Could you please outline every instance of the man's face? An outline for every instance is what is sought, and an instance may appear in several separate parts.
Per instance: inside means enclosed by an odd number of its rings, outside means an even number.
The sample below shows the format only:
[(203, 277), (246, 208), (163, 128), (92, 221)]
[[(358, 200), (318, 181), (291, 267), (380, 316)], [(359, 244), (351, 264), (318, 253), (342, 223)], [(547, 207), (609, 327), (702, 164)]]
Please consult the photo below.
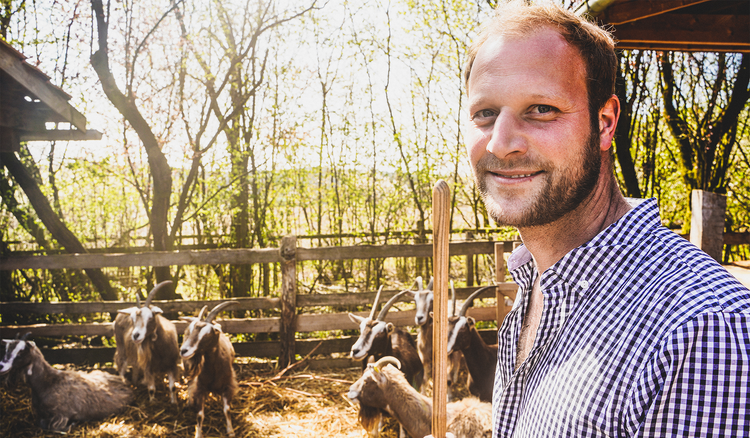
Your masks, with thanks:
[(480, 49), (474, 62), (468, 83), (469, 119), (467, 134), (467, 147), (475, 178), (490, 216), (500, 224), (524, 227), (543, 225), (557, 220), (573, 209), (591, 193), (598, 181), (602, 157), (598, 130), (591, 130), (584, 65), (579, 54), (556, 32), (548, 28), (543, 28), (530, 35), (510, 38), (490, 38)]

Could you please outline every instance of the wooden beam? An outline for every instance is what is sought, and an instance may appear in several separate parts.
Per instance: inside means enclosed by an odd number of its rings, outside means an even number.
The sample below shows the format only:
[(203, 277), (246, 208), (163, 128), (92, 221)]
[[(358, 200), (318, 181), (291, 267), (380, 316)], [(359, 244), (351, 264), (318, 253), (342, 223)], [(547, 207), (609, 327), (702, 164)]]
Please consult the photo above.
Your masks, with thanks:
[(85, 132), (76, 129), (66, 130), (61, 130), (49, 130), (30, 132), (22, 132), (19, 139), (24, 142), (33, 141), (76, 141), (97, 140), (101, 140), (102, 136), (102, 133), (96, 130), (89, 129)]
[(12, 153), (20, 151), (20, 137), (17, 130), (11, 128), (5, 127), (0, 127), (0, 153)]
[(659, 50), (683, 50), (694, 51), (698, 49), (709, 51), (736, 51), (745, 52), (750, 51), (750, 28), (747, 16), (674, 14), (662, 17), (645, 19), (621, 25), (615, 27), (614, 35), (618, 42), (617, 49), (644, 48)]
[(15, 81), (25, 88), (28, 92), (48, 106), (67, 121), (82, 131), (86, 132), (86, 120), (84, 116), (69, 104), (66, 98), (62, 96), (63, 92), (55, 87), (48, 81), (40, 80), (39, 75), (32, 72), (32, 67), (26, 64), (19, 56), (18, 52), (8, 50), (4, 43), (0, 47), (0, 68), (4, 71)]
[(634, 0), (624, 2), (616, 3), (610, 6), (601, 14), (597, 18), (606, 23), (614, 25), (619, 25), (656, 16), (698, 4), (707, 2), (712, 0), (669, 0), (649, 1)]
[[(31, 269), (79, 269), (113, 267), (158, 266), (189, 265), (228, 264), (280, 263), (282, 259), (277, 248), (263, 248), (259, 249), (237, 249), (182, 251), (164, 251), (121, 254), (68, 254), (44, 256), (0, 256), (0, 270)], [(355, 246), (312, 248), (297, 248), (297, 261), (312, 260), (330, 260), (405, 257), (430, 257), (432, 253), (432, 244), (413, 245)], [(495, 242), (459, 242), (450, 244), (450, 256), (474, 254), (493, 254)], [(511, 251), (513, 242), (507, 241), (503, 243), (505, 251)]]

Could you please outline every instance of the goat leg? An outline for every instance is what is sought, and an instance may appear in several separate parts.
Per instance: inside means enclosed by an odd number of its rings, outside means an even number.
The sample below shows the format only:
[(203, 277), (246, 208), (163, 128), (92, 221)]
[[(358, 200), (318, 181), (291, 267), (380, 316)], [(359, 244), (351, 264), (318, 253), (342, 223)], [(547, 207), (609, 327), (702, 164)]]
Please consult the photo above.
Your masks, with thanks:
[(235, 435), (232, 425), (231, 420), (229, 413), (230, 408), (228, 400), (226, 396), (222, 397), (223, 403), (223, 409), (227, 424), (227, 433), (230, 437), (234, 437)]
[(176, 404), (177, 403), (175, 390), (175, 376), (173, 371), (170, 371), (168, 374), (170, 396), (170, 399), (172, 404)]
[(149, 397), (149, 401), (153, 401), (155, 397), (155, 378), (153, 374), (149, 372), (146, 372), (144, 378), (147, 384), (148, 391)]

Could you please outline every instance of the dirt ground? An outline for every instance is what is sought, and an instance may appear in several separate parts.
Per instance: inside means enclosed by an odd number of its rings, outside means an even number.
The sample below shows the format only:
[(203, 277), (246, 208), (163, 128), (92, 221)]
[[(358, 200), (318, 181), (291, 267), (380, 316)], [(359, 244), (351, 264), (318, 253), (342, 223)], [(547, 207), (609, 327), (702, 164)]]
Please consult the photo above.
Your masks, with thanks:
[[(255, 363), (235, 363), (240, 388), (231, 406), (231, 417), (237, 438), (260, 437), (295, 437), (318, 438), (328, 437), (359, 438), (366, 435), (357, 422), (357, 407), (346, 398), (349, 386), (360, 376), (360, 368), (314, 370), (292, 369), (282, 377), (277, 377), (278, 371)], [(31, 391), (25, 383), (11, 382), (0, 385), (0, 437), (24, 438), (29, 437), (58, 437), (62, 436), (103, 438), (116, 437), (193, 437), (195, 433), (196, 416), (192, 408), (186, 406), (187, 385), (184, 381), (179, 384), (178, 402), (176, 406), (169, 403), (169, 396), (166, 381), (158, 386), (155, 400), (150, 402), (145, 386), (137, 386), (135, 403), (119, 414), (103, 421), (87, 423), (75, 426), (66, 434), (43, 431), (36, 426), (31, 406)], [(204, 437), (227, 437), (220, 399), (212, 396), (208, 400), (203, 430)], [(398, 430), (397, 424), (390, 419), (383, 433), (383, 437), (396, 437)], [(115, 372), (113, 368), (102, 368), (106, 371)]]

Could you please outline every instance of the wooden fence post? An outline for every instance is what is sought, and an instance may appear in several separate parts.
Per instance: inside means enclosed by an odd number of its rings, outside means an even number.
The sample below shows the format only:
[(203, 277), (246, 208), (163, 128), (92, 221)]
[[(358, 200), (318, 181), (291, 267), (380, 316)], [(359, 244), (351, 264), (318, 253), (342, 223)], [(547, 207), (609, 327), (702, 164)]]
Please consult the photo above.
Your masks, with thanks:
[(290, 235), (282, 238), (281, 245), (279, 250), (283, 262), (281, 263), (282, 275), (282, 291), (281, 302), (282, 308), (280, 326), (280, 353), (278, 363), (280, 369), (283, 369), (295, 362), (296, 308), (296, 236)]
[[(467, 254), (466, 257), (466, 286), (470, 287), (474, 285), (474, 259), (476, 257), (472, 254)], [(466, 234), (466, 241), (474, 241), (474, 234), (469, 230)]]
[(724, 226), (726, 206), (726, 196), (724, 195), (700, 190), (693, 190), (691, 194), (691, 220), (690, 241), (701, 249), (718, 262), (722, 260)]

